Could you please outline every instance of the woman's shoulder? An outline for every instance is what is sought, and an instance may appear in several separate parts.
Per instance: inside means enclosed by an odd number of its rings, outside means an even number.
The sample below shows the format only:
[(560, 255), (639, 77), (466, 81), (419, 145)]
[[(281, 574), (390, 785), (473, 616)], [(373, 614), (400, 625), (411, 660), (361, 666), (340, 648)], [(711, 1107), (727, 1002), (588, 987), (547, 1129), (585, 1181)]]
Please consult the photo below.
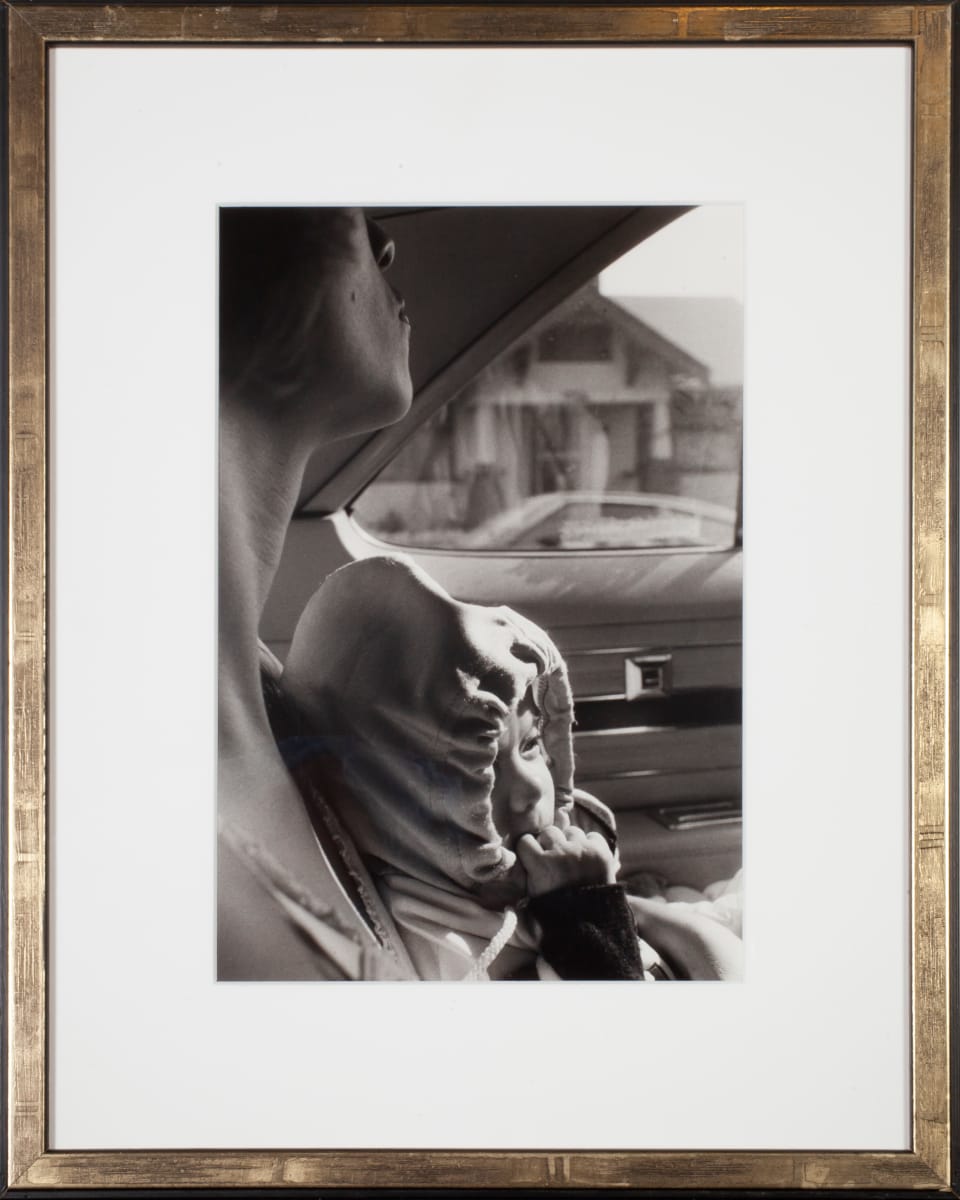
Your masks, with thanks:
[(311, 887), (284, 868), (262, 844), (225, 820), (220, 823), (218, 845), (218, 980), (328, 980), (395, 979), (409, 976), (404, 966), (374, 935), (344, 895), (329, 859), (317, 845), (317, 870)]
[(306, 937), (283, 904), (279, 894), (248, 853), (243, 850), (239, 839), (232, 838), (221, 829), (218, 851), (218, 945), (217, 978), (222, 981), (258, 981), (342, 979), (351, 977), (336, 960), (324, 953), (314, 940)]

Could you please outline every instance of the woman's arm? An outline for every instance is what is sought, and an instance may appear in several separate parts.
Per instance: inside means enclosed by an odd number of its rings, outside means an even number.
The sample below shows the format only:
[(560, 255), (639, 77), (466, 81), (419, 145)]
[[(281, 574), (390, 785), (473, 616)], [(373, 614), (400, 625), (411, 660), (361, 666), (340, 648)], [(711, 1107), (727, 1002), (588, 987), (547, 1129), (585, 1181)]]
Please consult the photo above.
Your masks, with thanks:
[(672, 904), (628, 895), (627, 900), (640, 936), (665, 958), (680, 977), (692, 980), (740, 981), (743, 977), (744, 951), (742, 940), (729, 929), (709, 917)]

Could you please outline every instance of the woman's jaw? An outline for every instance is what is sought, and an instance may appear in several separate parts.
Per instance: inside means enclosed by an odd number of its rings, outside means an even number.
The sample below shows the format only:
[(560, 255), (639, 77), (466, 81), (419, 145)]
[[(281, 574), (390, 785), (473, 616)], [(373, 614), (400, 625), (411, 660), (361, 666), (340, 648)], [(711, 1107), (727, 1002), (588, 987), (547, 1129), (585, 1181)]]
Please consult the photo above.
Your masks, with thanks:
[[(410, 408), (413, 392), (409, 361), (411, 324), (404, 301), (385, 276), (396, 254), (393, 240), (359, 209), (296, 210), (291, 216), (263, 214), (253, 217), (245, 248), (258, 237), (262, 253), (255, 260), (259, 292), (250, 278), (235, 284), (245, 295), (233, 305), (249, 327), (241, 340), (236, 331), (220, 337), (229, 350), (221, 395), (222, 408), (237, 407), (288, 447), (285, 456), (307, 458), (325, 443), (377, 430), (400, 420)], [(263, 250), (274, 245), (273, 228), (281, 238), (275, 263)]]

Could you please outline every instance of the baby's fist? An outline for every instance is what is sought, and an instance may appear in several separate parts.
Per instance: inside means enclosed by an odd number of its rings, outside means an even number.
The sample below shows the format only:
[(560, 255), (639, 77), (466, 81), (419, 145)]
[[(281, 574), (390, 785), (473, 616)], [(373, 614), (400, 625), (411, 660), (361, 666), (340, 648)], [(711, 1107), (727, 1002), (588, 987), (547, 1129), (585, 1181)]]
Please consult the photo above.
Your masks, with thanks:
[(610, 884), (616, 881), (617, 865), (612, 851), (602, 835), (595, 832), (589, 834), (576, 827), (569, 827), (563, 830), (551, 825), (540, 831), (538, 835), (526, 834), (517, 843), (517, 853), (528, 879), (528, 894), (534, 897), (562, 887), (579, 885)]

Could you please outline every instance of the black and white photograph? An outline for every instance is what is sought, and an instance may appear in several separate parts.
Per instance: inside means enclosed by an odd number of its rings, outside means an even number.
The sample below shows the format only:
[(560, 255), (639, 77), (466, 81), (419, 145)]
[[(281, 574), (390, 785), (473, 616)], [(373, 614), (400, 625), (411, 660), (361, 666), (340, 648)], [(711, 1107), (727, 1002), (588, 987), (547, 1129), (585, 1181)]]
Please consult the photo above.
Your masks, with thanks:
[(218, 980), (635, 981), (742, 980), (744, 900), (741, 807), (743, 280), (744, 208), (735, 204), (624, 207), (221, 207), (219, 217), (219, 563)]

